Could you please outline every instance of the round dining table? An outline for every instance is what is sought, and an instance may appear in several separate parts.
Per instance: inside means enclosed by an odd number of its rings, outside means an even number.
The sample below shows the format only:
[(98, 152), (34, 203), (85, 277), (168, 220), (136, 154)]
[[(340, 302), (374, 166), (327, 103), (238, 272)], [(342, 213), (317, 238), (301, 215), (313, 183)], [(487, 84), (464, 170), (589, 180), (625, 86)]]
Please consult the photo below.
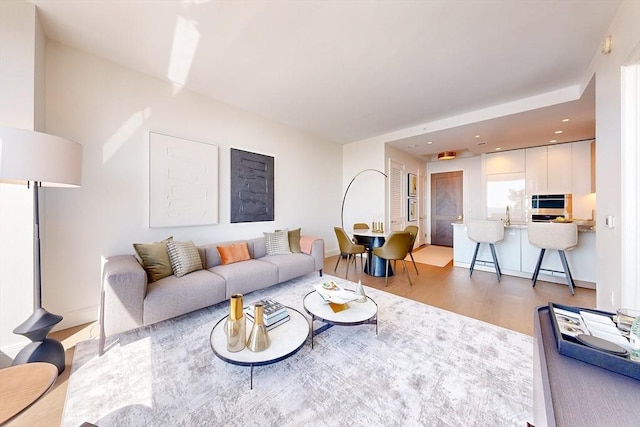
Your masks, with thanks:
[[(377, 277), (385, 277), (386, 260), (376, 256), (373, 253), (373, 248), (380, 247), (385, 243), (386, 234), (383, 232), (375, 232), (370, 229), (357, 229), (352, 231), (352, 233), (358, 243), (363, 245), (368, 249), (367, 258), (364, 268), (364, 273)], [(390, 264), (388, 276), (393, 276), (393, 270)]]

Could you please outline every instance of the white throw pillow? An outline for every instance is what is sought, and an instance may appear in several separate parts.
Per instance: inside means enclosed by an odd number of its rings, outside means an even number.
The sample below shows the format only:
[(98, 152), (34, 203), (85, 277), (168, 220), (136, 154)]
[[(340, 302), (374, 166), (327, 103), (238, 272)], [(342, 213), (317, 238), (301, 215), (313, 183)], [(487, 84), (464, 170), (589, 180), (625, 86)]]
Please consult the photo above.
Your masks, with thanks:
[(176, 277), (181, 277), (191, 272), (203, 269), (202, 262), (197, 248), (192, 241), (181, 242), (173, 241), (169, 241), (167, 244), (167, 248), (172, 268)]
[(288, 234), (288, 230), (281, 230), (270, 233), (271, 232), (264, 232), (266, 248), (267, 255), (290, 254), (291, 252), (289, 244)]

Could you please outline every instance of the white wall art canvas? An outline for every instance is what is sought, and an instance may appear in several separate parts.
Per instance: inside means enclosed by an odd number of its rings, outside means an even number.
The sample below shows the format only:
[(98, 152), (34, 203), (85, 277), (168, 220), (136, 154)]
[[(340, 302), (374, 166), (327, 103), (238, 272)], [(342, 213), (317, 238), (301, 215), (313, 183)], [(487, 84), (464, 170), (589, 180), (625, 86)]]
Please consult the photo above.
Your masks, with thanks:
[(218, 149), (216, 145), (150, 132), (150, 200), (149, 227), (170, 227), (218, 224)]

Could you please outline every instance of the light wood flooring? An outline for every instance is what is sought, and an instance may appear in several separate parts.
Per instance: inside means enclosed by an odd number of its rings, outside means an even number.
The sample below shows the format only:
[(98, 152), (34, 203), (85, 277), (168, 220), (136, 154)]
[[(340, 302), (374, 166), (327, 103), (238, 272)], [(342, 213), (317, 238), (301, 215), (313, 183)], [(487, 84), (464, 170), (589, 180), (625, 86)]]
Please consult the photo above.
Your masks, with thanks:
[[(385, 291), (526, 334), (533, 335), (533, 317), (535, 307), (553, 302), (584, 307), (595, 307), (595, 291), (590, 289), (577, 288), (573, 297), (566, 285), (538, 281), (536, 287), (532, 288), (530, 280), (503, 275), (499, 283), (495, 274), (476, 270), (471, 278), (467, 269), (453, 267), (451, 263), (443, 268), (417, 263), (418, 276), (412, 263), (406, 263), (414, 285), (410, 287), (400, 262), (397, 263), (396, 274), (389, 279), (387, 288), (384, 284), (385, 278), (372, 277), (363, 273), (358, 260), (357, 269), (351, 263), (348, 279), (352, 281), (361, 280), (364, 285)], [(92, 323), (53, 333), (54, 337), (62, 342), (66, 350), (66, 369), (58, 379), (49, 393), (24, 412), (6, 425), (10, 426), (47, 427), (60, 425), (75, 344), (80, 341), (99, 336), (99, 328), (97, 323)], [(341, 260), (335, 273), (336, 255), (325, 260), (324, 273), (345, 278), (346, 260)]]

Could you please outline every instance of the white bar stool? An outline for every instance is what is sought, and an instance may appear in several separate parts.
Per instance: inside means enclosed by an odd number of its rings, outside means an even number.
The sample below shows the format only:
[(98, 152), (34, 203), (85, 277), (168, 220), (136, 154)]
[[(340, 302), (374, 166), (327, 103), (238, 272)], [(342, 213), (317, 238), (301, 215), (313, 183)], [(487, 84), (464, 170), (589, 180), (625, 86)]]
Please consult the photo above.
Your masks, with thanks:
[(546, 249), (558, 251), (572, 296), (575, 293), (574, 289), (575, 285), (567, 262), (565, 251), (575, 248), (578, 242), (578, 233), (577, 225), (572, 223), (554, 223), (532, 222), (528, 224), (528, 239), (531, 244), (541, 249), (535, 270), (532, 278), (533, 282), (533, 287), (535, 287), (538, 275), (540, 271)]
[[(472, 220), (467, 222), (467, 234), (469, 239), (476, 242), (476, 246), (470, 268), (470, 276), (472, 276), (477, 256), (481, 243), (485, 243), (489, 244), (493, 260), (494, 265), (499, 282), (501, 278), (501, 270), (497, 258), (494, 244), (503, 240), (504, 236), (504, 226), (501, 221), (489, 220)], [(482, 261), (484, 262), (491, 263), (488, 261)]]

